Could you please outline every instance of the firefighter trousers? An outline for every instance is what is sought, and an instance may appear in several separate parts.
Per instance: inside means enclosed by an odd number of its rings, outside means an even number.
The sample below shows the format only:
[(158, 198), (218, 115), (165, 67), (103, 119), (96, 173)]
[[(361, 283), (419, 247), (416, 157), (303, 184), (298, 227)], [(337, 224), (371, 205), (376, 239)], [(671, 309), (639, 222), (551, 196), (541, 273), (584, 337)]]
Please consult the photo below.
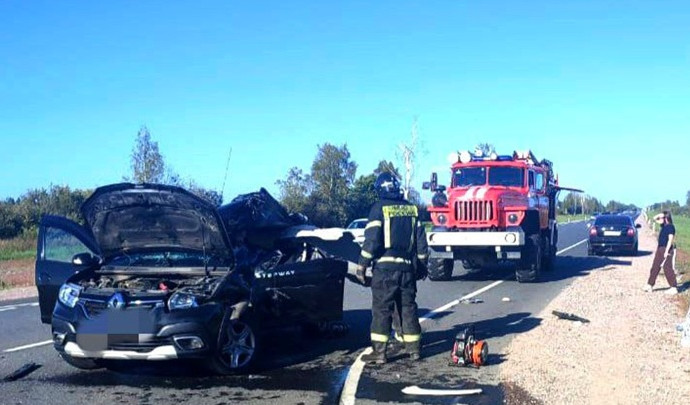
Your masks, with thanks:
[(419, 342), (421, 337), (421, 328), (418, 320), (416, 298), (416, 276), (411, 266), (406, 268), (396, 269), (388, 269), (374, 268), (371, 285), (372, 293), (372, 313), (371, 336), (372, 342), (387, 342), (391, 331), (392, 318), (396, 304), (402, 319), (402, 331), (398, 331), (402, 336), (403, 341), (407, 343)]

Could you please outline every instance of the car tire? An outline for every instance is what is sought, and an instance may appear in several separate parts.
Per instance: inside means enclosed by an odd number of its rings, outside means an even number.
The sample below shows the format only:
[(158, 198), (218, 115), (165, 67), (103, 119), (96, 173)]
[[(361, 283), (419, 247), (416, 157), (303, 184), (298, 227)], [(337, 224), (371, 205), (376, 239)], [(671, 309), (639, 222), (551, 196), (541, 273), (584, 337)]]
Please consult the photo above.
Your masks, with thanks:
[(639, 252), (638, 246), (638, 242), (637, 244), (636, 242), (632, 250), (631, 255), (633, 256), (637, 256)]
[(453, 271), (454, 261), (453, 259), (429, 259), (428, 268), (428, 278), (433, 281), (447, 281), (451, 279)]
[(246, 314), (237, 319), (233, 319), (228, 315), (221, 324), (218, 335), (216, 350), (208, 363), (210, 369), (215, 373), (223, 375), (241, 374), (246, 373), (254, 369), (260, 355), (261, 343), (258, 326), (255, 316), (251, 314)]
[(79, 369), (86, 370), (92, 370), (99, 369), (104, 367), (101, 362), (95, 359), (85, 358), (76, 358), (65, 353), (59, 353), (60, 357), (67, 363), (72, 366)]

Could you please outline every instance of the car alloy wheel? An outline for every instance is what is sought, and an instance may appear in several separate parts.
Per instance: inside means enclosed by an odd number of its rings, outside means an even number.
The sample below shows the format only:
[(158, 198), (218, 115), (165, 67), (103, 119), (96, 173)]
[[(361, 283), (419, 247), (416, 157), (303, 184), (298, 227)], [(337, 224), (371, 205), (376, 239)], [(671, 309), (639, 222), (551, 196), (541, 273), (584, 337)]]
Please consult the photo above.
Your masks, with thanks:
[(251, 363), (254, 357), (257, 346), (257, 340), (254, 332), (251, 326), (247, 323), (241, 320), (231, 320), (225, 328), (225, 338), (220, 350), (220, 358), (224, 365), (230, 369), (237, 370), (245, 368)]

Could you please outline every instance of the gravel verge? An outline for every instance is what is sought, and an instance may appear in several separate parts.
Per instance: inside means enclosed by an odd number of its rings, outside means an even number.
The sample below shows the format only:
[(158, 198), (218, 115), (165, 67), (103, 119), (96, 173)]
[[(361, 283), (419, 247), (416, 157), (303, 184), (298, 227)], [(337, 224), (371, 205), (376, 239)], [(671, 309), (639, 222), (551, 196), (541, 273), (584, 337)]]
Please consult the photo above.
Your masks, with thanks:
[[(653, 257), (650, 253), (635, 257), (617, 257), (616, 260), (630, 263), (605, 266), (577, 279), (557, 297), (537, 316), (544, 320), (539, 327), (516, 337), (507, 349), (507, 360), (501, 367), (501, 379), (518, 385), (545, 404), (684, 404), (690, 397), (690, 350), (679, 345), (680, 334), (674, 328), (686, 315), (679, 310), (679, 296), (670, 296), (663, 293), (668, 287), (662, 272), (652, 293), (645, 293), (642, 289), (646, 282)], [(656, 237), (644, 224), (639, 233), (640, 253), (653, 251), (656, 245)], [(553, 310), (577, 314), (592, 321), (584, 324), (559, 319), (552, 315)]]

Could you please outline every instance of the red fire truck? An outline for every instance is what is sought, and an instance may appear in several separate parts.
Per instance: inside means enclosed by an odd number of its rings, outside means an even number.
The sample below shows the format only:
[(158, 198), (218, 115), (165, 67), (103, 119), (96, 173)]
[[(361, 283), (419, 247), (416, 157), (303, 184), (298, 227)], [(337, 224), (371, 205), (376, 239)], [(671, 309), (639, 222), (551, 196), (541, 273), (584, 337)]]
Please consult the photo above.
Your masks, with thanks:
[(556, 222), (556, 206), (558, 191), (563, 190), (582, 191), (559, 186), (550, 161), (537, 159), (531, 151), (517, 151), (510, 155), (484, 155), (480, 152), (470, 153), (466, 151), (452, 154), (451, 178), (449, 188), (438, 184), (437, 174), (433, 172), (430, 182), (425, 182), (423, 188), (434, 192), (429, 210), (434, 228), (427, 234), (431, 252), (428, 277), (432, 280), (447, 280), (451, 278), (455, 260), (461, 260), (465, 268), (474, 269), (506, 262), (515, 264), (517, 282), (528, 282), (537, 280), (541, 271), (550, 269), (555, 256), (558, 237)]

